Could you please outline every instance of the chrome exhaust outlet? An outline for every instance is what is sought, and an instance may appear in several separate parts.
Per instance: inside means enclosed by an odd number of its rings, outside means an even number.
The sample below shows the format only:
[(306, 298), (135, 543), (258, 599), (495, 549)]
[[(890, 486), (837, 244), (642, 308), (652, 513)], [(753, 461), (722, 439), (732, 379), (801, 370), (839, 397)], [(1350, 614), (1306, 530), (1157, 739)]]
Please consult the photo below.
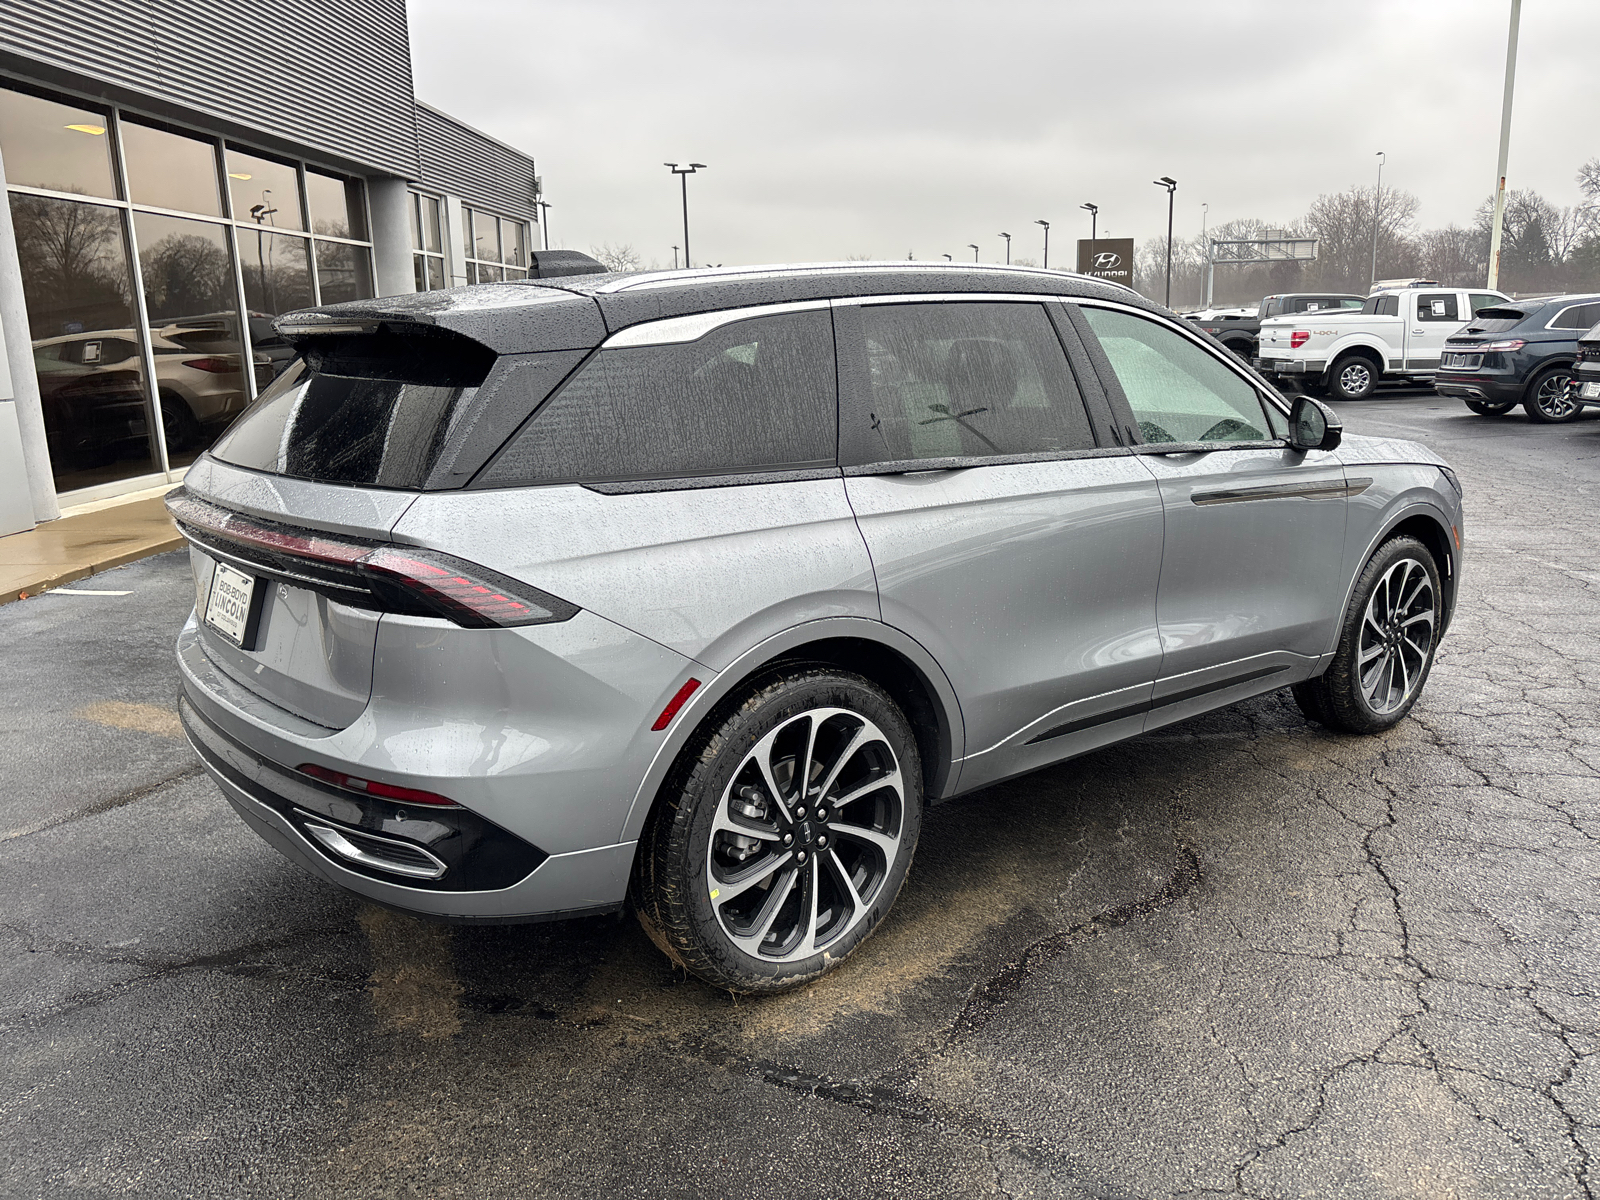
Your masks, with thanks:
[(313, 819), (304, 821), (303, 827), (320, 845), (334, 855), (366, 867), (412, 878), (435, 880), (442, 878), (449, 869), (446, 864), (421, 846), (354, 830), (336, 828)]

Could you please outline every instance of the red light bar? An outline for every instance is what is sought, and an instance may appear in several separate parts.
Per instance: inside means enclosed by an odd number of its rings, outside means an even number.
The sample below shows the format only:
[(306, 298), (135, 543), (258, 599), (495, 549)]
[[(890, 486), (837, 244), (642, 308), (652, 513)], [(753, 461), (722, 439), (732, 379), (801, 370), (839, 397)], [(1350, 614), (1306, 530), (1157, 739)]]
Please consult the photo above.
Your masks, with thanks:
[(427, 596), (457, 619), (465, 617), (475, 624), (513, 625), (549, 620), (555, 614), (549, 609), (514, 598), (465, 573), (453, 571), (400, 550), (378, 549), (362, 557), (357, 565), (364, 570), (395, 578)]
[(700, 686), (700, 680), (690, 677), (663, 709), (652, 726), (652, 731), (660, 731), (666, 728), (683, 705)]
[(306, 763), (296, 768), (299, 772), (341, 788), (395, 801), (428, 805), (438, 807), (460, 807), (457, 803), (440, 794), (363, 779), (314, 764)]

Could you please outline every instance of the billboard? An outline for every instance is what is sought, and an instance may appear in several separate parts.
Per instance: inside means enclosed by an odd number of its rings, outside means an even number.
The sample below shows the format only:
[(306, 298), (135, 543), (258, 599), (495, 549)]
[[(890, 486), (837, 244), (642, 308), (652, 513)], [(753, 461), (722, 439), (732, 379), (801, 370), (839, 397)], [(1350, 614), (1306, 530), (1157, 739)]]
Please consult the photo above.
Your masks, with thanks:
[(1134, 238), (1101, 238), (1096, 240), (1082, 239), (1078, 240), (1077, 271), (1082, 274), (1133, 287)]

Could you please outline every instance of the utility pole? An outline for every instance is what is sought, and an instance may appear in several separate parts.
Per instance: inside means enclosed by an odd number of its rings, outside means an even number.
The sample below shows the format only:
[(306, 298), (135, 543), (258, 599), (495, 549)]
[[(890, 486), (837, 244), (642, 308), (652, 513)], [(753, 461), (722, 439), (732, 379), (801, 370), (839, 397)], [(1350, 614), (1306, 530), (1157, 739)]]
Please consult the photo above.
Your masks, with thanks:
[(1507, 169), (1521, 0), (1511, 0), (1505, 79), (1498, 160), (1497, 179), (1490, 246), (1487, 285), (1488, 289), (1497, 289), (1502, 238), (1502, 231)]
[(692, 163), (682, 169), (675, 163), (664, 163), (672, 173), (680, 177), (682, 184), (682, 204), (684, 235), (683, 252), (683, 265), (686, 270), (692, 265), (690, 254), (688, 208), (687, 203), (687, 178), (689, 174), (695, 173), (700, 169), (706, 169), (706, 164)]
[(1386, 153), (1377, 151), (1377, 156), (1380, 160), (1378, 168), (1377, 181), (1377, 189), (1375, 193), (1372, 244), (1371, 280), (1368, 291), (1376, 289), (1376, 259), (1379, 229), (1381, 198), (1381, 179), (1383, 167), (1386, 163)]
[(1154, 181), (1155, 185), (1165, 187), (1169, 197), (1169, 213), (1166, 260), (1165, 306), (1170, 308), (1173, 241), (1173, 216), (1177, 181), (1169, 177), (1161, 177)]
[(1048, 270), (1049, 240), (1050, 221), (1040, 219), (1033, 222), (1043, 227), (1044, 233), (1043, 266)]

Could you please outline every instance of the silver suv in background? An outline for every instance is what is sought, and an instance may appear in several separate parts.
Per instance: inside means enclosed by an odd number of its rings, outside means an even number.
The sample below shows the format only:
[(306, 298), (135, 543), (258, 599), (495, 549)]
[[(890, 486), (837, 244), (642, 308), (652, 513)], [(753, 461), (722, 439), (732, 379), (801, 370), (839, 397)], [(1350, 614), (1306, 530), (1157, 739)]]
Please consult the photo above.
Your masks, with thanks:
[(495, 284), (309, 310), (277, 323), (300, 357), (189, 473), (168, 504), (192, 546), (197, 608), (178, 640), (184, 726), (230, 803), (269, 843), (322, 877), (385, 905), (456, 921), (513, 921), (605, 912), (630, 902), (662, 951), (720, 988), (774, 992), (817, 976), (849, 954), (884, 918), (908, 872), (925, 806), (1286, 685), (1310, 717), (1344, 731), (1387, 729), (1415, 704), (1454, 606), (1461, 564), (1460, 486), (1440, 458), (1416, 444), (1346, 436), (1319, 401), (1285, 399), (1215, 342), (1126, 289), (1057, 271), (895, 263), (686, 271)]

